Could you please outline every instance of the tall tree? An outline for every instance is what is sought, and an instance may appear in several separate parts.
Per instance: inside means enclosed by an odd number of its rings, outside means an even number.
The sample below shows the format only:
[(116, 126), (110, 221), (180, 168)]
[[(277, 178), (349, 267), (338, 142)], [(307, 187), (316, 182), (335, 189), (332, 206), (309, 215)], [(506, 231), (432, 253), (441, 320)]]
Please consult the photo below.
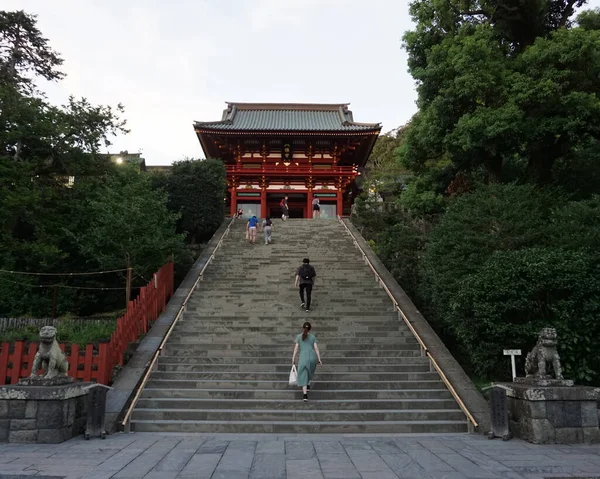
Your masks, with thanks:
[[(405, 45), (409, 53), (409, 67), (418, 84), (420, 109), (408, 130), (401, 160), (413, 171), (423, 174), (442, 161), (450, 161), (455, 174), (481, 171), (487, 181), (496, 182), (516, 177), (505, 178), (503, 167), (507, 161), (520, 168), (520, 179), (545, 183), (551, 181), (554, 162), (598, 136), (597, 94), (600, 84), (598, 73), (600, 60), (595, 53), (600, 47), (597, 31), (589, 28), (568, 28), (573, 9), (584, 2), (549, 1), (516, 2), (449, 2), (442, 9), (435, 0), (422, 0), (412, 4), (411, 11), (418, 23), (415, 31), (405, 34)], [(536, 34), (536, 38), (516, 39), (515, 32), (528, 30), (516, 26), (523, 22)], [(499, 11), (511, 21), (512, 38), (501, 25)], [(586, 24), (593, 24), (591, 15)]]
[(26, 91), (32, 91), (35, 75), (50, 81), (60, 79), (65, 75), (57, 69), (63, 62), (62, 58), (54, 51), (50, 47), (47, 39), (43, 37), (36, 24), (36, 16), (27, 14), (23, 11), (8, 12), (1, 10), (0, 15), (0, 84), (9, 84)]

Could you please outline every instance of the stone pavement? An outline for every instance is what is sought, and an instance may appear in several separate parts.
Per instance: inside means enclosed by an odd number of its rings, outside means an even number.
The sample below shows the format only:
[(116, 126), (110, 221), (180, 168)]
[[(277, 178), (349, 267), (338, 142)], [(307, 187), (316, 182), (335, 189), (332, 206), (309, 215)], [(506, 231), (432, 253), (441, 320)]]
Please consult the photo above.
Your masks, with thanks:
[(314, 479), (321, 478), (360, 479), (433, 478), (437, 479), (548, 478), (600, 478), (600, 446), (580, 445), (535, 446), (518, 440), (504, 442), (474, 435), (302, 435), (216, 435), (192, 434), (120, 433), (103, 440), (93, 438), (87, 442), (80, 437), (58, 445), (32, 445), (0, 444), (0, 479), (34, 476), (40, 478), (84, 478), (88, 479), (129, 478), (163, 479), (182, 478), (231, 479)]

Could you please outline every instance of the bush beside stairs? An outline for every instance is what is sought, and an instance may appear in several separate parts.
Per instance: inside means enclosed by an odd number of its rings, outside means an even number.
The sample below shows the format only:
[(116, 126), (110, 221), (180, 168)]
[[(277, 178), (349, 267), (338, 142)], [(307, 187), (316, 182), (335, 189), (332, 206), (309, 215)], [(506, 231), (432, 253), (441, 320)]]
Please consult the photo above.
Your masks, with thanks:
[[(339, 222), (330, 220), (275, 220), (272, 245), (265, 245), (261, 234), (253, 246), (245, 240), (245, 221), (237, 220), (190, 300), (186, 312), (173, 331), (133, 413), (131, 430), (163, 432), (242, 433), (448, 433), (468, 432), (466, 418), (436, 372), (431, 372), (428, 359), (422, 356), (417, 342), (404, 323), (400, 322), (386, 293), (375, 283), (373, 275)], [(321, 350), (324, 365), (318, 368), (307, 403), (303, 403), (301, 390), (287, 386), (294, 339), (307, 319), (311, 322)], [(297, 290), (294, 286), (294, 272), (304, 257), (309, 257), (317, 272), (312, 309), (308, 314), (301, 308)]]

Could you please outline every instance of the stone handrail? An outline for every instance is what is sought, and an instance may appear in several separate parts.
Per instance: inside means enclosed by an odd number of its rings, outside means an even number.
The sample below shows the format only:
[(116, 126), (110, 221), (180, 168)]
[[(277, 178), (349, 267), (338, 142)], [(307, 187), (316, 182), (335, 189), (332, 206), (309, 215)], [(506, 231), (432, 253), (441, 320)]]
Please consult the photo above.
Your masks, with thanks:
[(210, 263), (214, 260), (216, 252), (220, 247), (228, 234), (235, 218), (231, 218), (227, 227), (221, 236), (216, 246), (200, 271), (193, 285), (190, 289), (181, 306), (175, 318), (171, 324), (158, 348), (154, 354), (139, 385), (135, 395), (129, 407), (121, 424), (125, 431), (129, 431), (131, 415), (140, 397), (154, 367), (163, 350), (165, 345), (178, 321), (186, 310), (188, 301), (202, 279), (205, 271)]
[[(487, 417), (488, 408), (486, 402), (456, 361), (445, 348), (439, 338), (420, 314), (411, 302), (410, 305), (419, 316), (421, 329), (426, 329), (428, 338), (431, 342), (435, 342), (437, 347), (444, 350), (444, 359), (447, 363), (451, 363), (450, 368), (455, 380), (468, 389), (469, 400), (461, 398), (449, 378), (450, 371), (446, 374), (434, 357), (434, 353), (423, 338), (424, 334), (419, 333), (401, 306), (398, 297), (400, 292), (405, 296), (405, 300), (410, 301), (402, 290), (393, 277), (377, 257), (370, 249), (366, 251), (368, 245), (361, 236), (360, 240), (364, 243), (365, 248), (361, 247), (357, 238), (351, 230), (352, 225), (348, 226), (347, 221), (338, 216), (339, 221), (345, 229), (347, 234), (352, 238), (354, 245), (360, 252), (366, 265), (368, 265), (375, 277), (376, 282), (384, 289), (392, 302), (395, 310), (417, 340), (421, 348), (422, 354), (429, 358), (431, 365), (437, 372), (467, 418), (470, 431), (489, 421)], [(465, 402), (471, 402), (477, 411), (472, 411)], [(379, 262), (379, 268), (372, 263)], [(387, 282), (382, 276), (387, 276)], [(396, 295), (392, 289), (397, 290)], [(479, 420), (474, 416), (479, 415)]]

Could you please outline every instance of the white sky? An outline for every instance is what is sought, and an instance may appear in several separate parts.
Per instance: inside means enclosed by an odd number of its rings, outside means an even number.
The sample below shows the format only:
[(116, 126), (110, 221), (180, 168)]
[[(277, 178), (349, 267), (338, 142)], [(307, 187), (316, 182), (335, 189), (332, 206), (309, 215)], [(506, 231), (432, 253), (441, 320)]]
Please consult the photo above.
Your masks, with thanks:
[[(382, 122), (384, 132), (405, 124), (416, 111), (414, 81), (407, 71), (406, 54), (401, 47), (401, 36), (411, 27), (407, 0), (123, 0), (3, 0), (0, 8), (7, 10), (22, 9), (38, 16), (38, 26), (53, 48), (66, 60), (62, 69), (68, 76), (61, 82), (44, 87), (51, 103), (63, 104), (69, 95), (84, 96), (93, 103), (114, 105), (124, 103), (130, 134), (115, 139), (110, 151), (142, 152), (148, 164), (167, 164), (185, 157), (203, 157), (203, 153), (192, 127), (193, 120), (207, 121), (220, 119), (226, 101), (259, 102), (349, 102), (357, 122)], [(587, 8), (600, 7), (600, 0), (590, 0)]]

